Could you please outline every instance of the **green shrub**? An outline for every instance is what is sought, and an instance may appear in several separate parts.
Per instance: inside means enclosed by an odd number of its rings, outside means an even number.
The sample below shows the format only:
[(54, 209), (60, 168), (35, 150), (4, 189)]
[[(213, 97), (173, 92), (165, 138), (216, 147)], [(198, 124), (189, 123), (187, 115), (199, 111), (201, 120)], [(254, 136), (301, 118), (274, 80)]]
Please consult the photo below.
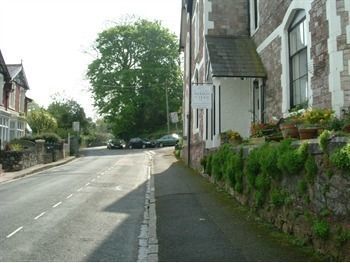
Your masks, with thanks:
[(263, 206), (265, 199), (265, 193), (261, 191), (256, 191), (254, 195), (255, 204), (256, 208), (261, 208)]
[(291, 144), (291, 140), (284, 140), (278, 147), (278, 156), (277, 165), (278, 169), (290, 175), (296, 174), (300, 172), (303, 167), (305, 159), (308, 153), (308, 147), (307, 143), (303, 143), (299, 148), (295, 149)]
[(280, 177), (281, 172), (277, 166), (278, 156), (278, 152), (277, 147), (275, 147), (269, 144), (267, 144), (262, 147), (261, 148), (259, 152), (259, 161), (261, 172), (271, 177), (276, 179)]
[(9, 146), (10, 150), (13, 151), (20, 152), (18, 151), (23, 151), (23, 146), (21, 144), (15, 143), (11, 143)]
[(305, 163), (305, 173), (307, 181), (311, 184), (314, 182), (314, 179), (317, 173), (318, 169), (315, 159), (312, 155), (309, 155)]
[(337, 168), (346, 170), (350, 169), (350, 144), (347, 144), (347, 145), (333, 152), (330, 157), (330, 162)]
[(260, 155), (259, 148), (257, 148), (252, 150), (246, 160), (245, 171), (247, 176), (248, 182), (251, 187), (254, 187), (256, 178), (260, 172), (260, 166), (259, 157)]
[(37, 135), (35, 137), (34, 136), (35, 140), (40, 139), (42, 139), (49, 143), (58, 143), (62, 141), (62, 139), (55, 133), (44, 133)]
[(207, 158), (205, 169), (205, 173), (209, 175), (210, 177), (212, 174), (212, 160), (213, 154), (209, 154)]
[(328, 148), (329, 140), (331, 136), (332, 133), (330, 131), (326, 130), (324, 130), (321, 134), (318, 139), (319, 140), (319, 144), (321, 149), (324, 153), (328, 153)]
[(306, 194), (307, 190), (307, 183), (305, 179), (302, 179), (298, 181), (297, 186), (297, 190), (300, 195), (302, 195), (302, 196)]
[(324, 240), (328, 238), (330, 229), (328, 222), (324, 220), (315, 220), (312, 229), (315, 236), (319, 238), (324, 239)]
[(279, 207), (283, 206), (286, 202), (287, 196), (288, 198), (287, 192), (284, 191), (280, 189), (276, 188), (277, 189), (272, 189), (271, 194), (271, 202), (275, 207)]
[(268, 175), (264, 174), (260, 174), (260, 175), (256, 177), (255, 184), (255, 189), (259, 190), (257, 191), (268, 192), (270, 188), (270, 186), (271, 180)]

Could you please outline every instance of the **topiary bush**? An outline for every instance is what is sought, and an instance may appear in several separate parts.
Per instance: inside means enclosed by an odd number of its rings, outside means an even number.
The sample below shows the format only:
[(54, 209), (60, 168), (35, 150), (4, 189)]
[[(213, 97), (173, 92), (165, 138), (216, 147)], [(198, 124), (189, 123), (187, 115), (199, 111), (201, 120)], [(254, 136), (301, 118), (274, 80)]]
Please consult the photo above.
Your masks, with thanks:
[(331, 154), (330, 159), (331, 164), (340, 169), (347, 170), (349, 170), (350, 168), (350, 144), (348, 143), (347, 145), (339, 149), (338, 149)]

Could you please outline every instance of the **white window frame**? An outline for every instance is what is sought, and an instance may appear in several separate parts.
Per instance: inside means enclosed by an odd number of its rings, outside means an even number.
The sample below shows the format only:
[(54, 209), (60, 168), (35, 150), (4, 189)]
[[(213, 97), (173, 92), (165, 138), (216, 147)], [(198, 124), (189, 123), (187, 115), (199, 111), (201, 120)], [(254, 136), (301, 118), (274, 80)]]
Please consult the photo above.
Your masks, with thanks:
[[(290, 109), (300, 104), (304, 103), (304, 101), (298, 103), (294, 101), (295, 92), (293, 88), (293, 83), (301, 80), (306, 78), (305, 101), (306, 103), (309, 97), (308, 93), (309, 87), (308, 89), (309, 84), (308, 77), (308, 48), (309, 43), (308, 41), (306, 29), (307, 27), (306, 18), (306, 14), (305, 10), (301, 9), (295, 13), (291, 22), (288, 28), (288, 51), (290, 75), (289, 80), (290, 78), (290, 84), (289, 82), (290, 88), (289, 95), (290, 103)], [(305, 42), (305, 46), (299, 48), (291, 55), (291, 39), (290, 37), (292, 32), (301, 25), (305, 25), (302, 29), (303, 33), (303, 42)], [(306, 52), (306, 73), (303, 75), (293, 80), (293, 63), (292, 59), (300, 57)], [(304, 16), (300, 19), (300, 15), (304, 15)]]
[(0, 73), (0, 105), (3, 105), (3, 100), (4, 86), (5, 84), (4, 75)]
[(17, 88), (15, 83), (13, 81), (12, 88), (13, 90), (11, 92), (9, 98), (9, 106), (11, 109), (15, 109), (16, 95), (16, 90)]
[(25, 92), (26, 92), (24, 88), (21, 88), (20, 91), (19, 106), (19, 112), (20, 112), (24, 113), (25, 99)]
[(0, 116), (0, 134), (1, 144), (1, 148), (2, 150), (8, 141), (9, 132), (9, 128), (8, 126), (9, 120), (8, 118), (4, 116)]
[[(261, 0), (249, 0), (250, 24), (250, 33), (252, 37), (259, 28), (260, 22), (259, 1)], [(256, 13), (256, 18), (255, 16)]]

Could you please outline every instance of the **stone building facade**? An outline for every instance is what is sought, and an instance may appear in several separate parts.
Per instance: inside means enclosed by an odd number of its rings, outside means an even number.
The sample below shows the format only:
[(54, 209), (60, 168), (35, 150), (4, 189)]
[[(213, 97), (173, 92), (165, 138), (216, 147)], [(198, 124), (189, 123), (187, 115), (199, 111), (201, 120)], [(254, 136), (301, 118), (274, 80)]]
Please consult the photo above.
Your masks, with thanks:
[[(233, 1), (221, 0), (183, 0), (182, 7), (180, 46), (184, 53), (184, 125), (185, 151), (190, 152), (192, 166), (196, 167), (202, 155), (208, 150), (220, 146), (220, 133), (230, 129), (238, 131), (245, 137), (249, 136), (251, 122), (265, 122), (287, 116), (291, 108), (300, 104), (306, 104), (310, 107), (332, 108), (339, 117), (350, 105), (350, 0), (237, 0)], [(206, 108), (194, 108), (189, 105), (190, 88), (197, 83), (212, 84), (211, 105)], [(202, 145), (203, 150), (194, 149), (193, 154), (187, 149), (188, 145)], [(255, 50), (249, 48), (252, 42)]]

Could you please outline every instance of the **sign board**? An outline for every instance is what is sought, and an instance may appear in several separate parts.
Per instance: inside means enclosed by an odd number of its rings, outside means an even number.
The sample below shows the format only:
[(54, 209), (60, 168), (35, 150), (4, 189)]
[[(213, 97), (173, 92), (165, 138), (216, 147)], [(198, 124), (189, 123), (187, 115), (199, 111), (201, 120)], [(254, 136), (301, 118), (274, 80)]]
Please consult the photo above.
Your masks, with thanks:
[(80, 122), (73, 122), (72, 129), (73, 127), (73, 131), (79, 132), (80, 130)]
[(192, 88), (192, 105), (191, 103), (192, 108), (201, 109), (211, 108), (211, 100), (212, 88), (212, 84), (199, 84), (197, 85), (193, 85)]
[(176, 112), (171, 112), (170, 114), (170, 118), (172, 123), (178, 123), (179, 121), (178, 117), (178, 113)]

